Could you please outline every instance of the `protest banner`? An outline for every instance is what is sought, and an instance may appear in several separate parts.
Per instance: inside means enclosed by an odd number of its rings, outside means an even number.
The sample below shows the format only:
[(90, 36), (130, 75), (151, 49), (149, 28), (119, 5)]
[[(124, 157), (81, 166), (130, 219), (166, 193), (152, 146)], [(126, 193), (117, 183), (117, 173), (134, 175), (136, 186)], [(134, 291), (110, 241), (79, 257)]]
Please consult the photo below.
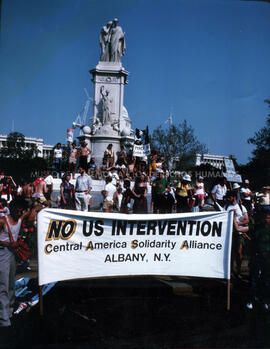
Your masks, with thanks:
[(230, 279), (230, 260), (232, 225), (232, 214), (227, 212), (209, 212), (177, 214), (154, 214), (142, 215), (138, 214), (128, 215), (117, 213), (85, 212), (56, 209), (44, 209), (38, 215), (38, 245), (39, 285), (57, 281), (84, 278), (139, 275), (172, 275)]

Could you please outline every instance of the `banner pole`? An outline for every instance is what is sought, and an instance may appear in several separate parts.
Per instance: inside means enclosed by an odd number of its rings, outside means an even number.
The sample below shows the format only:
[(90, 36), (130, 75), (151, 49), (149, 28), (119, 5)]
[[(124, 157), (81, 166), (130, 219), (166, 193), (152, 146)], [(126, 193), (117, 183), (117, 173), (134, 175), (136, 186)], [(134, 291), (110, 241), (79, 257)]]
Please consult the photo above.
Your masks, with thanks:
[(39, 286), (39, 294), (40, 310), (40, 315), (42, 318), (44, 314), (43, 303), (43, 297), (42, 290), (43, 286), (41, 286), (43, 285)]
[(227, 310), (230, 311), (230, 288), (231, 290), (230, 283), (230, 279), (228, 279), (227, 282)]

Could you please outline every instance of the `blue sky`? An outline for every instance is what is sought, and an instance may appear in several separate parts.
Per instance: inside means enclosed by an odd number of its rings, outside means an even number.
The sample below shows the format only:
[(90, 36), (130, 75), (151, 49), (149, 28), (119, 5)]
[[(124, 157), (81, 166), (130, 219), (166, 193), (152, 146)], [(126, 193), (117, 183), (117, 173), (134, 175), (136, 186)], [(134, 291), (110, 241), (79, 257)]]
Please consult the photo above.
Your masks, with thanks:
[(0, 134), (8, 134), (13, 129), (27, 136), (43, 138), (46, 144), (54, 144), (59, 141), (65, 143), (66, 129), (70, 128), (77, 115), (83, 108), (86, 99), (84, 87), (93, 95), (93, 87), (89, 70), (97, 65), (100, 54), (98, 38), (101, 27), (116, 16), (125, 33), (127, 48), (122, 61), (124, 68), (130, 72), (129, 84), (125, 86), (124, 103), (129, 113), (133, 128), (143, 128), (148, 124), (151, 131), (163, 124), (172, 111), (174, 124), (185, 120), (194, 127), (197, 138), (207, 146), (211, 154), (229, 155), (234, 154), (240, 163), (246, 163), (253, 149), (246, 140), (264, 125), (268, 111), (263, 99), (270, 98), (270, 4), (266, 2), (235, 0), (48, 0), (2, 0), (1, 44), (0, 49)]

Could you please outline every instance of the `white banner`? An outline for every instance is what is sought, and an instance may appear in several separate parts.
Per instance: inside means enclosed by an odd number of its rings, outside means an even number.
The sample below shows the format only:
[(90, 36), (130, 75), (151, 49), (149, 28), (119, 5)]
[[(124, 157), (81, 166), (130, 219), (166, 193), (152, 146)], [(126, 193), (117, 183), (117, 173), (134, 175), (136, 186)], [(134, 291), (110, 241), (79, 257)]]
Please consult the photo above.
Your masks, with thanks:
[(172, 275), (230, 279), (230, 259), (232, 228), (232, 214), (225, 212), (188, 213), (184, 214), (152, 214), (144, 215), (134, 214), (130, 215), (122, 214), (94, 212), (85, 212), (56, 209), (44, 209), (38, 215), (38, 257), (39, 281), (40, 285), (56, 281), (81, 278), (128, 275)]

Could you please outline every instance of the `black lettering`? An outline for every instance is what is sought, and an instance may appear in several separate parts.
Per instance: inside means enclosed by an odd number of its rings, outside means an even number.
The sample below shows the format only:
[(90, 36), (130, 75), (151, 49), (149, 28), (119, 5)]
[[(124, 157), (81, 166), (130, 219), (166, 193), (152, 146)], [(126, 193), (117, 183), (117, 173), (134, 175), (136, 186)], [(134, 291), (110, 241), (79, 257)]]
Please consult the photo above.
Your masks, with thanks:
[(91, 236), (91, 235), (93, 231), (93, 222), (92, 220), (90, 221), (83, 221), (83, 235), (87, 237), (90, 236)]
[(180, 235), (180, 231), (181, 229), (181, 233), (182, 235), (186, 235), (186, 233), (187, 221), (179, 221), (178, 224), (177, 231), (177, 235)]
[(156, 235), (155, 229), (156, 231), (157, 222), (155, 221), (150, 221), (148, 222), (147, 231), (147, 235), (150, 235), (150, 231), (152, 231), (152, 235)]
[(118, 234), (119, 236), (121, 231), (122, 235), (126, 235), (126, 233), (127, 221), (117, 221), (117, 236)]
[(139, 221), (137, 225), (137, 235), (145, 235), (145, 228), (146, 222), (144, 221)]
[(97, 220), (95, 223), (95, 228), (96, 230), (94, 232), (96, 236), (101, 236), (103, 233), (103, 228), (104, 222), (101, 220)]
[(201, 230), (201, 234), (204, 236), (208, 236), (210, 234), (211, 228), (211, 223), (208, 221), (204, 221), (203, 223), (202, 221)]
[(222, 226), (222, 222), (217, 223), (217, 222), (214, 221), (213, 223), (212, 236), (218, 235), (217, 236), (221, 237)]
[(167, 235), (175, 235), (175, 229), (176, 221), (172, 220), (173, 221), (169, 221), (168, 224)]

